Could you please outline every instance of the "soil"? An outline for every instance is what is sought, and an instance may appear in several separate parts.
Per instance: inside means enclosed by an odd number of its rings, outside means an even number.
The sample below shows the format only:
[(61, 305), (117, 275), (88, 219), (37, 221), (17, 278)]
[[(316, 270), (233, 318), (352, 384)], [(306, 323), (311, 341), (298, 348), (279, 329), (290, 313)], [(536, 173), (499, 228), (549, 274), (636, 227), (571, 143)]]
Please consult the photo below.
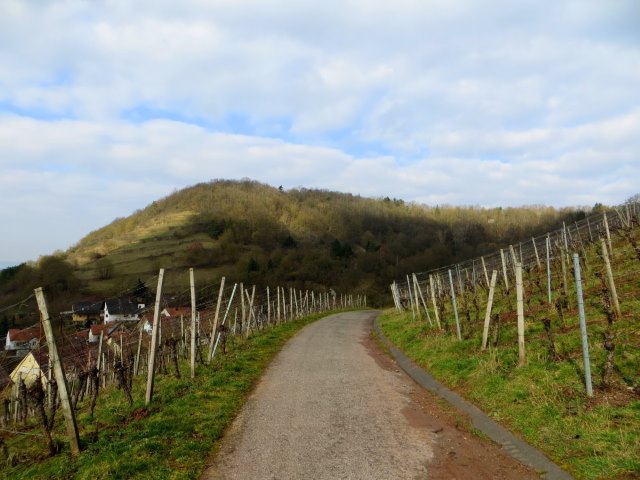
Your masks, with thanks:
[[(449, 406), (443, 405), (441, 400), (414, 383), (414, 389), (408, 393), (412, 401), (402, 412), (410, 424), (415, 427), (428, 429), (436, 437), (432, 446), (433, 457), (427, 466), (429, 480), (475, 479), (473, 480), (498, 479), (540, 479), (539, 475), (507, 454), (502, 448), (489, 440), (478, 436), (470, 432), (470, 422), (467, 416)], [(368, 352), (380, 367), (386, 370), (404, 374), (395, 363), (382, 349), (376, 340), (371, 335), (362, 341)]]

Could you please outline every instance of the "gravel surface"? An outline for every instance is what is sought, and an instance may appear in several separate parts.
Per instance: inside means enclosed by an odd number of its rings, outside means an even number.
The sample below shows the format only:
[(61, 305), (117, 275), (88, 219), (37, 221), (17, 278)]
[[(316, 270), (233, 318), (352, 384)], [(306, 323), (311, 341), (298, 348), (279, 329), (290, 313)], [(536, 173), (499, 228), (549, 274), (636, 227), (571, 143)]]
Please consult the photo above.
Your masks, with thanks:
[(459, 430), (458, 423), (440, 410), (436, 402), (393, 364), (370, 338), (371, 321), (377, 312), (351, 312), (327, 317), (306, 327), (293, 338), (273, 361), (226, 435), (210, 466), (201, 479), (368, 479), (465, 478), (537, 478), (507, 457), (495, 446)]

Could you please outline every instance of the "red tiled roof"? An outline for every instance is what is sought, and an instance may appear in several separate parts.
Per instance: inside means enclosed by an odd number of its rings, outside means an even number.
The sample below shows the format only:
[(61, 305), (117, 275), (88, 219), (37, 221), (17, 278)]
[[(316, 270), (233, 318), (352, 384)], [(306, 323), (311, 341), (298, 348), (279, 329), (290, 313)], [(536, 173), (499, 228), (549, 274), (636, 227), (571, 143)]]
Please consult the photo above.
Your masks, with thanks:
[(40, 326), (36, 325), (28, 328), (22, 329), (9, 329), (8, 333), (11, 341), (14, 342), (18, 341), (23, 342), (27, 342), (33, 339), (41, 339), (41, 333)]
[(180, 315), (189, 316), (191, 315), (191, 308), (187, 307), (169, 307), (168, 306), (167, 311), (171, 317), (179, 317)]
[(106, 323), (108, 324), (101, 324), (91, 325), (90, 329), (92, 334), (97, 337), (104, 330), (106, 335), (106, 329), (107, 331), (110, 327), (114, 327), (114, 324), (110, 324)]

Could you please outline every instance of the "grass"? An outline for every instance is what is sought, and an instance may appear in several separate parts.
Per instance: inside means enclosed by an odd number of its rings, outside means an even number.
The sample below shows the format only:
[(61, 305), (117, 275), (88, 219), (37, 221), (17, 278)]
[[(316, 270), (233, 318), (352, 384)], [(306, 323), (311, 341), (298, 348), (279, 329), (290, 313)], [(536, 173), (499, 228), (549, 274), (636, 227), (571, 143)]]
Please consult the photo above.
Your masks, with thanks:
[[(449, 334), (431, 333), (423, 320), (412, 320), (411, 314), (402, 314), (388, 310), (380, 319), (380, 325), (385, 335), (419, 365), (478, 405), (491, 416), (521, 435), (578, 478), (591, 479), (625, 477), (625, 475), (640, 475), (640, 399), (631, 395), (622, 387), (614, 392), (597, 390), (593, 400), (586, 397), (582, 377), (582, 364), (573, 360), (556, 362), (547, 361), (544, 343), (533, 341), (527, 344), (528, 360), (524, 367), (517, 368), (517, 349), (509, 345), (501, 346), (481, 354), (477, 338), (459, 341)], [(568, 345), (576, 342), (567, 334), (563, 340)]]
[[(81, 408), (77, 419), (84, 451), (76, 459), (71, 457), (66, 444), (62, 444), (62, 452), (47, 459), (43, 438), (29, 435), (16, 435), (6, 440), (13, 461), (19, 464), (0, 469), (0, 477), (14, 479), (148, 479), (191, 479), (199, 477), (227, 427), (235, 417), (262, 372), (288, 339), (304, 326), (327, 314), (309, 317), (284, 324), (252, 336), (247, 342), (233, 345), (227, 355), (218, 355), (211, 366), (198, 365), (195, 380), (184, 377), (189, 371), (186, 361), (181, 364), (182, 379), (168, 375), (157, 377), (153, 402), (149, 408), (144, 407), (145, 382), (138, 379), (134, 384), (134, 403), (130, 407), (123, 392), (111, 387), (100, 394), (94, 418)], [(61, 413), (59, 413), (56, 438), (60, 441), (63, 437)], [(32, 429), (29, 433), (38, 434), (38, 429)]]

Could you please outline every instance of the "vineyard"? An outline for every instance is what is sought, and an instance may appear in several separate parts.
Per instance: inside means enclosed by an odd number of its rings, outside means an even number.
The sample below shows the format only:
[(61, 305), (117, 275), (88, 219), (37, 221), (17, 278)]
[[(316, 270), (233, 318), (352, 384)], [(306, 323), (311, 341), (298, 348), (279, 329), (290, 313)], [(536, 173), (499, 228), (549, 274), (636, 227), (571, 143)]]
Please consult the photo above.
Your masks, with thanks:
[[(183, 389), (193, 382), (210, 380), (211, 372), (220, 372), (236, 361), (238, 355), (252, 356), (253, 341), (259, 344), (277, 337), (279, 331), (293, 332), (295, 327), (328, 311), (366, 306), (366, 297), (323, 292), (301, 291), (291, 288), (247, 288), (242, 284), (226, 285), (224, 276), (221, 282), (196, 289), (193, 269), (180, 276), (187, 288), (180, 294), (168, 297), (161, 294), (165, 274), (162, 268), (158, 276), (140, 283), (144, 285), (157, 285), (156, 289), (146, 288), (142, 293), (139, 286), (103, 302), (114, 313), (114, 301), (122, 303), (124, 298), (140, 300), (156, 298), (150, 306), (139, 305), (132, 321), (108, 321), (88, 327), (71, 325), (68, 318), (49, 318), (44, 291), (40, 289), (19, 304), (22, 309), (28, 308), (40, 316), (42, 322), (30, 328), (33, 338), (28, 350), (5, 350), (0, 366), (3, 378), (0, 442), (1, 464), (10, 472), (20, 472), (41, 460), (70, 454), (74, 457), (99, 440), (100, 429), (118, 427), (104, 422), (114, 410), (128, 404), (128, 413), (119, 420), (125, 421), (128, 415), (145, 418), (162, 406), (162, 400), (173, 395), (170, 378), (180, 382)], [(9, 331), (16, 337), (3, 339), (8, 347), (18, 340), (18, 332)], [(238, 372), (236, 380), (244, 392), (249, 387)], [(220, 385), (221, 390), (233, 390), (234, 377), (229, 378), (230, 386)]]
[(461, 391), (498, 419), (506, 423), (580, 478), (609, 478), (640, 473), (640, 327), (638, 321), (640, 306), (640, 245), (639, 204), (628, 204), (601, 215), (592, 216), (556, 231), (501, 250), (493, 254), (429, 272), (411, 274), (390, 285), (396, 309), (381, 320), (383, 331), (412, 358), (447, 383)]

